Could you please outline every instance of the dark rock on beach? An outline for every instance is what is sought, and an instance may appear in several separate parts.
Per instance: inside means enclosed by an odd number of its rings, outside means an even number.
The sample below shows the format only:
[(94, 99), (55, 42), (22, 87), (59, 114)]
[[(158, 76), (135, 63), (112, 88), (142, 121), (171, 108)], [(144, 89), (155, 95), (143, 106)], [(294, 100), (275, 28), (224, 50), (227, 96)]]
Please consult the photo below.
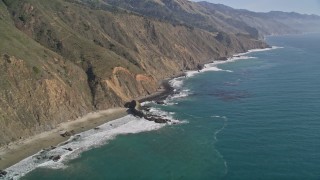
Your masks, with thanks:
[(145, 115), (144, 118), (149, 121), (155, 121), (156, 116), (152, 115)]
[(4, 177), (7, 173), (6, 171), (2, 170), (0, 170), (0, 177)]
[(62, 131), (64, 132), (60, 132), (60, 136), (64, 137), (68, 137), (71, 136), (71, 133), (67, 131)]
[(73, 149), (71, 148), (64, 148), (64, 149), (69, 151), (73, 151)]
[(154, 121), (156, 123), (166, 123), (171, 121), (160, 116), (154, 115), (149, 115), (151, 114), (144, 116), (145, 119), (150, 121)]
[(142, 106), (142, 110), (149, 112), (151, 109), (151, 107), (149, 106)]
[(75, 133), (74, 129), (73, 131), (72, 129), (69, 133), (69, 131), (64, 131), (60, 132), (60, 136), (64, 137), (68, 137), (74, 135)]
[(203, 69), (205, 67), (203, 65), (199, 64), (197, 66), (197, 70), (199, 71)]
[(225, 61), (229, 59), (226, 57), (221, 57), (218, 59), (216, 60)]
[(124, 105), (126, 108), (140, 110), (141, 108), (141, 106), (139, 102), (135, 100), (130, 101), (132, 102), (128, 102)]
[(160, 124), (165, 123), (169, 122), (169, 120), (160, 118), (156, 118), (154, 122), (157, 123), (162, 123)]
[(141, 106), (139, 102), (135, 100), (130, 101), (132, 102), (127, 102), (125, 105), (126, 108), (128, 108), (128, 113), (129, 113), (135, 116), (142, 118), (144, 115), (144, 114), (141, 110)]
[(166, 104), (162, 101), (156, 101), (156, 104), (161, 105)]
[(56, 162), (62, 157), (59, 155), (55, 155), (57, 156), (50, 156), (49, 159), (54, 160), (52, 161)]
[(142, 111), (135, 109), (128, 109), (127, 111), (128, 113), (133, 115), (134, 116), (141, 118), (145, 117), (144, 116), (144, 113)]
[(48, 159), (48, 157), (50, 160), (50, 156), (49, 158), (48, 155), (47, 153), (50, 151), (49, 147), (48, 149), (44, 149), (41, 151), (40, 152), (40, 153), (33, 156), (34, 159), (38, 162), (42, 162), (44, 160)]
[[(127, 112), (137, 117), (146, 119), (146, 120), (155, 122), (156, 123), (166, 123), (171, 121), (163, 117), (150, 113), (151, 106), (141, 106), (141, 104), (136, 100), (132, 100), (131, 102), (127, 102), (124, 106), (129, 109), (128, 110)], [(161, 105), (165, 104), (164, 101), (164, 100), (169, 94), (173, 94), (173, 89), (168, 82), (168, 81), (162, 83), (162, 85), (165, 90), (164, 92), (157, 95), (158, 96), (151, 97), (141, 100), (142, 102), (146, 101), (150, 101), (152, 100), (157, 104)], [(199, 68), (203, 68), (202, 67), (199, 63)]]
[(56, 148), (55, 146), (51, 146), (47, 148), (42, 149), (44, 150), (42, 151), (48, 151), (52, 150)]
[[(165, 123), (170, 122), (170, 120), (163, 118), (163, 117), (151, 114), (152, 113), (143, 112), (143, 110), (150, 111), (150, 107), (141, 107), (139, 102), (134, 100), (133, 101), (126, 103), (125, 106), (126, 107), (128, 108), (128, 113), (129, 113), (137, 117), (146, 119), (146, 120), (150, 121), (154, 121), (156, 123)], [(158, 101), (157, 103), (163, 103), (162, 101)]]

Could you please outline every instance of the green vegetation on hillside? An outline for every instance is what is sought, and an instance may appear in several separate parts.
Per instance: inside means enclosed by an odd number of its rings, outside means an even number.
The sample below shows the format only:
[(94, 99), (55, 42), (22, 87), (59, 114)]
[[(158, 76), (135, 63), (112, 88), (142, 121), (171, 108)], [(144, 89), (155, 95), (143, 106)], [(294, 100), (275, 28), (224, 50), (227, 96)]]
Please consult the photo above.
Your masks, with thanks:
[(266, 48), (267, 44), (257, 39), (257, 29), (246, 24), (221, 11), (214, 13), (198, 4), (183, 0), (151, 0), (131, 1), (121, 0), (117, 1), (109, 0), (1, 0), (0, 5), (0, 139), (0, 145), (54, 128), (59, 123), (74, 119), (94, 110), (98, 110), (122, 106), (126, 101), (153, 93), (159, 88), (159, 83), (163, 79), (181, 74), (185, 70), (195, 69), (205, 63), (215, 59), (219, 59), (254, 48)]

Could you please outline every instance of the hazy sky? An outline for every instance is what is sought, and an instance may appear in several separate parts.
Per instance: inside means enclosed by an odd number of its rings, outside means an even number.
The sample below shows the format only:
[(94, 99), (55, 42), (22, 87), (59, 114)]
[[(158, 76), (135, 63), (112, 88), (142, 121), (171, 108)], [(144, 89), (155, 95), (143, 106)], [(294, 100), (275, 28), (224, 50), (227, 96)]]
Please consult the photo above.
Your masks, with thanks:
[[(278, 10), (283, 11), (290, 12), (294, 11), (295, 12), (310, 14), (315, 14), (320, 15), (320, 0), (204, 0), (206, 1), (214, 3), (224, 4), (232, 7), (238, 9), (247, 9), (252, 11), (263, 12), (267, 12), (273, 10)], [(201, 1), (199, 0), (193, 0), (196, 1)]]

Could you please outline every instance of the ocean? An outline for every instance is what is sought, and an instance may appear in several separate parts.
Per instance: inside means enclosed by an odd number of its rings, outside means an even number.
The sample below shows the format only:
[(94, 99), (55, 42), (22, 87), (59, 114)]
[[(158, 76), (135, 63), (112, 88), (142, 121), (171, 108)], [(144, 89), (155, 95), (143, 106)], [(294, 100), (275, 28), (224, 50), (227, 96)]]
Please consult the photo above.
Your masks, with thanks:
[(174, 179), (245, 179), (320, 179), (320, 34), (273, 36), (266, 39), (269, 44), (276, 47), (262, 51), (255, 51), (237, 56), (226, 62), (208, 64), (202, 73), (188, 72), (188, 76), (174, 79), (170, 82), (175, 89), (175, 94), (167, 98), (164, 105), (160, 105), (150, 102), (145, 104), (152, 106), (153, 112), (172, 119), (175, 123), (167, 125), (161, 125), (128, 116), (104, 125), (97, 131), (93, 130), (83, 133), (76, 139), (65, 145), (77, 149), (74, 153), (65, 154), (61, 162), (47, 162), (29, 163), (35, 161), (32, 157), (8, 170), (12, 177), (17, 178), (26, 172), (31, 171), (20, 179), (26, 180), (47, 179), (57, 180), (74, 179)]

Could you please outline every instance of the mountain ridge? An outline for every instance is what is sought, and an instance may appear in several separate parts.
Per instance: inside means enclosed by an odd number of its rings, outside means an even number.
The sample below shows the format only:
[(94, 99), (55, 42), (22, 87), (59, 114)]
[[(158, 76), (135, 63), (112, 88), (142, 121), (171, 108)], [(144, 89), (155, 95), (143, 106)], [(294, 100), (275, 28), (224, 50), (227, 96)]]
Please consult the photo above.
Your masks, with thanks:
[(160, 21), (125, 11), (93, 9), (88, 6), (73, 0), (66, 1), (60, 0), (54, 1), (18, 0), (10, 1), (2, 0), (1, 5), (1, 24), (10, 24), (10, 26), (2, 25), (0, 53), (1, 61), (1, 80), (2, 84), (0, 105), (1, 109), (0, 144), (3, 145), (21, 138), (25, 138), (56, 127), (59, 123), (74, 119), (92, 111), (122, 106), (125, 102), (134, 98), (150, 94), (156, 91), (161, 80), (179, 74), (185, 69), (194, 69), (199, 64), (207, 62), (211, 59), (229, 56), (235, 53), (246, 51), (253, 48), (267, 47), (266, 44), (257, 40), (223, 33), (217, 34), (188, 26)]
[(138, 4), (134, 1), (126, 0), (104, 0), (105, 3), (147, 16), (174, 22), (174, 21), (191, 26), (197, 27), (212, 32), (223, 31), (236, 34), (238, 33), (251, 35), (251, 37), (263, 39), (264, 36), (278, 34), (294, 34), (306, 32), (320, 32), (320, 16), (312, 15), (305, 15), (297, 13), (276, 12), (276, 11), (265, 13), (253, 12), (246, 10), (236, 9), (220, 4), (215, 4), (204, 1), (195, 2), (184, 0), (140, 0)]
[[(141, 0), (137, 1), (117, 0), (58, 0), (54, 1), (46, 0), (0, 0), (0, 7), (0, 70), (0, 80), (1, 84), (0, 95), (0, 146), (24, 138), (52, 129), (60, 123), (77, 118), (91, 112), (121, 106), (129, 100), (154, 93), (159, 87), (161, 80), (181, 74), (185, 70), (195, 69), (200, 65), (216, 59), (223, 59), (237, 53), (244, 52), (250, 49), (269, 47), (266, 43), (260, 40), (262, 34), (272, 34), (270, 29), (262, 31), (265, 26), (258, 17), (251, 23), (257, 27), (250, 26), (249, 20), (234, 17), (238, 11), (228, 13), (212, 5), (204, 7), (201, 3), (195, 3), (184, 0)], [(273, 33), (289, 33), (288, 25), (283, 24), (283, 31), (279, 30)], [(274, 25), (275, 21), (268, 21)]]

